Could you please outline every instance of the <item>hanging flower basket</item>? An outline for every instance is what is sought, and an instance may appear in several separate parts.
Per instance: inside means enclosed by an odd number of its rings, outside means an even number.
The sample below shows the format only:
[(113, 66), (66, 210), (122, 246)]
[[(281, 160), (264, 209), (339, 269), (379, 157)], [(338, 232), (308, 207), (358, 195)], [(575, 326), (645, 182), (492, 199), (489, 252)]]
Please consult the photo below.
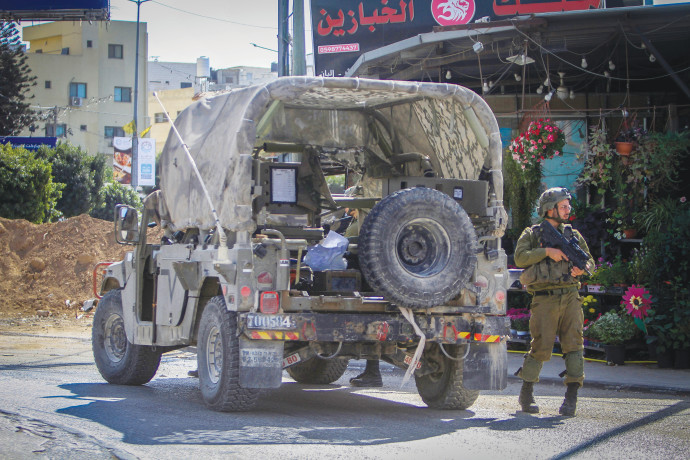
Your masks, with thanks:
[(633, 150), (634, 148), (634, 144), (633, 142), (621, 141), (617, 141), (619, 142), (615, 142), (615, 148), (617, 153), (621, 156), (629, 156)]
[(623, 232), (625, 238), (628, 239), (634, 239), (637, 235), (637, 229), (633, 228), (628, 228), (630, 229), (624, 229)]
[(553, 122), (549, 119), (540, 119), (530, 123), (527, 130), (513, 139), (508, 149), (514, 160), (524, 169), (528, 167), (537, 165), (546, 160), (562, 154), (562, 150), (565, 144), (565, 135), (561, 129)]

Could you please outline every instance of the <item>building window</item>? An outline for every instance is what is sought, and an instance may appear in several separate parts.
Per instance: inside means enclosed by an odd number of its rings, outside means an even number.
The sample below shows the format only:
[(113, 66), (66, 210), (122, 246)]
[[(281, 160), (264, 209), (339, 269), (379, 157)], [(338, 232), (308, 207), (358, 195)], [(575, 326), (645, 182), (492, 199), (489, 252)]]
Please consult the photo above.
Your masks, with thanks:
[(87, 48), (92, 48), (93, 46), (92, 40), (87, 40), (86, 45)]
[(123, 45), (117, 44), (109, 44), (108, 47), (108, 58), (115, 59), (123, 59)]
[(125, 87), (115, 87), (114, 92), (114, 98), (115, 102), (131, 102), (131, 88)]
[(106, 138), (121, 137), (125, 137), (125, 133), (122, 127), (112, 126), (105, 126), (104, 129), (104, 135)]
[(70, 54), (69, 50), (70, 51), (69, 47), (66, 47), (61, 49), (61, 55), (68, 55)]
[(80, 125), (80, 131), (85, 131), (83, 132), (87, 131), (87, 125)]
[(155, 113), (155, 123), (164, 123), (166, 120), (165, 114), (163, 113)]
[(42, 49), (36, 49), (35, 52), (37, 54), (41, 54), (43, 53)]
[(51, 89), (51, 81), (47, 80), (45, 82), (45, 89)]
[(113, 137), (125, 137), (124, 131), (122, 127), (112, 126), (104, 126), (104, 137), (106, 138), (109, 147), (113, 147)]
[(192, 83), (190, 82), (181, 82), (180, 84), (180, 88), (190, 88), (192, 87)]
[(85, 98), (87, 94), (86, 87), (86, 83), (70, 83), (70, 98), (76, 97)]
[(66, 137), (66, 124), (46, 124), (45, 126), (46, 136), (49, 137)]

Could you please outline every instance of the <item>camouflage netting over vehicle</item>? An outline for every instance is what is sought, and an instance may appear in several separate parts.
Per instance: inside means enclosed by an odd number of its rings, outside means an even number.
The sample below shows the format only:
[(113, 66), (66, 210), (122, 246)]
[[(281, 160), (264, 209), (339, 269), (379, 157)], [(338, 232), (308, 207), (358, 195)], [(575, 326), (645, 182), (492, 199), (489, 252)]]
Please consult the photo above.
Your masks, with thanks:
[[(200, 100), (192, 104), (177, 117), (175, 124), (195, 160), (217, 210), (222, 227), (231, 231), (254, 231), (256, 224), (252, 212), (252, 154), (267, 141), (320, 146), (331, 161), (363, 174), (364, 183), (391, 173), (394, 164), (393, 155), (413, 152), (428, 157), (438, 177), (476, 179), (489, 180), (490, 192), (499, 204), (502, 200), (501, 145), (498, 125), (489, 107), (481, 97), (466, 88), (445, 84), (343, 78), (289, 77), (265, 84), (236, 90)], [(178, 139), (171, 130), (161, 158), (161, 187), (169, 213), (170, 225), (173, 230), (191, 228), (212, 229), (215, 222), (200, 185)]]

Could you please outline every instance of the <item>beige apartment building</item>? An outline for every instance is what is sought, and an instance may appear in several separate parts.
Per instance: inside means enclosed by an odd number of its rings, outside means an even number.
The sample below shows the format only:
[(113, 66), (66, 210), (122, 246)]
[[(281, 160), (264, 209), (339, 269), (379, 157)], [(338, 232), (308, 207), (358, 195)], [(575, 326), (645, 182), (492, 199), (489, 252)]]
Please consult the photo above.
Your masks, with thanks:
[[(31, 105), (41, 113), (41, 120), (36, 126), (35, 135), (56, 136), (82, 148), (91, 154), (102, 153), (113, 154), (112, 137), (125, 135), (123, 127), (133, 120), (134, 114), (136, 22), (121, 21), (101, 22), (73, 22), (63, 21), (23, 27), (23, 40), (29, 42), (27, 62), (37, 79), (32, 91)], [(139, 132), (150, 126), (147, 105), (147, 32), (146, 23), (139, 23), (138, 108), (137, 115)], [(21, 135), (27, 135), (31, 133), (27, 128)]]
[[(148, 110), (151, 115), (151, 129), (147, 136), (156, 140), (156, 154), (160, 153), (164, 146), (170, 131), (170, 124), (161, 105), (151, 91), (148, 94)], [(174, 121), (179, 113), (190, 105), (194, 101), (195, 89), (191, 87), (179, 89), (174, 89), (155, 91), (158, 97), (173, 121)]]

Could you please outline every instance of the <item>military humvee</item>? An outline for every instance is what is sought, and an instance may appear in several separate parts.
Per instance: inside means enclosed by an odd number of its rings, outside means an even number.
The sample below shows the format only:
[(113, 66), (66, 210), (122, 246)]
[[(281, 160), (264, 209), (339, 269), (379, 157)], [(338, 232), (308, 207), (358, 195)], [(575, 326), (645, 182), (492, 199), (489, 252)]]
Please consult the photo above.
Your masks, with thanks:
[[(215, 95), (193, 103), (177, 117), (161, 156), (160, 190), (147, 197), (140, 220), (135, 210), (122, 205), (117, 208), (115, 228), (118, 242), (136, 245), (124, 260), (107, 267), (93, 326), (93, 351), (100, 374), (110, 383), (135, 385), (147, 383), (155, 375), (163, 352), (192, 345), (197, 346), (199, 382), (203, 400), (211, 409), (225, 411), (249, 410), (264, 389), (280, 387), (284, 369), (298, 383), (329, 384), (341, 378), (350, 359), (378, 358), (413, 373), (421, 399), (431, 408), (465, 409), (474, 403), (481, 389), (503, 389), (506, 385), (508, 319), (505, 315), (508, 272), (500, 241), (507, 218), (502, 203), (501, 143), (496, 119), (486, 103), (472, 91), (455, 85), (342, 78), (285, 77), (269, 83)], [(369, 211), (357, 234), (346, 239), (343, 256), (336, 265), (305, 264), (305, 255), (323, 245), (326, 230), (342, 233), (335, 218), (345, 208)], [(356, 193), (336, 195), (329, 190), (327, 176), (358, 177)], [(166, 232), (161, 241), (147, 241), (146, 228), (154, 222)]]

